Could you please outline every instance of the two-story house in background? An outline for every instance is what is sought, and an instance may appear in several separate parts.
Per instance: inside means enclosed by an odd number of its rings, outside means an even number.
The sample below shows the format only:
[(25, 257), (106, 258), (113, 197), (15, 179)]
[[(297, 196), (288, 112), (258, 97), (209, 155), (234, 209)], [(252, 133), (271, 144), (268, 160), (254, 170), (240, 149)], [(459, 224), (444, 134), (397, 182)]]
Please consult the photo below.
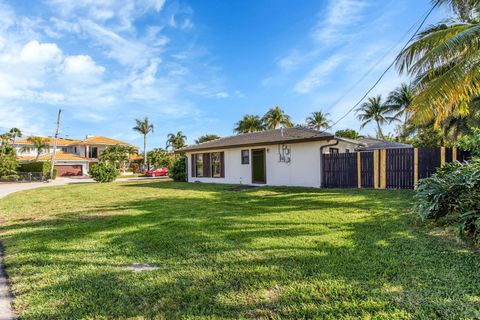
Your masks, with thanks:
[[(114, 145), (119, 145), (130, 146), (138, 150), (137, 147), (125, 142), (101, 136), (87, 136), (84, 140), (61, 138), (57, 138), (57, 146), (55, 154), (55, 167), (59, 176), (87, 176), (91, 165), (98, 162), (98, 159), (101, 153), (107, 146)], [(20, 162), (27, 161), (34, 161), (37, 157), (37, 150), (27, 138), (16, 140), (15, 145), (17, 156)], [(38, 156), (38, 161), (51, 161), (54, 143), (53, 137), (44, 137), (45, 140), (49, 146)]]

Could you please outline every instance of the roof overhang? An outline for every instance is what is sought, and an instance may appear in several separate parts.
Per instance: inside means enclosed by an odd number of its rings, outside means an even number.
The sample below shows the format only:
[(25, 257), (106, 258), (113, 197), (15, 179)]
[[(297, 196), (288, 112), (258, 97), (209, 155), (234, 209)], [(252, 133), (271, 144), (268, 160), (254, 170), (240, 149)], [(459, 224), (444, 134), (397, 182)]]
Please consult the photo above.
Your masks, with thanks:
[(174, 151), (175, 154), (181, 154), (200, 151), (222, 150), (225, 149), (242, 148), (273, 145), (282, 144), (287, 144), (298, 143), (319, 141), (323, 141), (335, 139), (333, 135), (331, 136), (315, 137), (309, 138), (305, 138), (285, 140), (281, 140), (264, 142), (250, 143), (238, 144), (222, 146), (208, 147), (203, 147), (195, 148), (192, 146), (188, 147), (188, 149), (179, 149)]

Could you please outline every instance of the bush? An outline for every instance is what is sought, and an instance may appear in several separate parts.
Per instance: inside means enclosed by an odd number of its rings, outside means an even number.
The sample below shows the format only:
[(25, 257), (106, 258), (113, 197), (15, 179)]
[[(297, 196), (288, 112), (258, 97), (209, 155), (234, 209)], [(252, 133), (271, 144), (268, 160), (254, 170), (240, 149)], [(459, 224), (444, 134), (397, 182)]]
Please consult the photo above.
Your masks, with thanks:
[(5, 175), (7, 176), (1, 176), (0, 179), (2, 182), (16, 182), (21, 178), (17, 175)]
[(182, 156), (178, 157), (176, 157), (173, 163), (173, 164), (169, 169), (169, 176), (175, 181), (185, 182), (187, 180), (186, 163), (186, 157)]
[(12, 148), (5, 148), (7, 147), (0, 149), (0, 176), (4, 176), (13, 174), (16, 172), (18, 165), (15, 153)]
[(21, 163), (18, 169), (19, 172), (42, 172), (44, 178), (49, 178), (50, 175), (51, 163), (50, 161), (40, 161), (38, 162), (31, 162)]
[(103, 183), (112, 182), (117, 178), (119, 174), (119, 170), (115, 167), (115, 165), (104, 162), (100, 162), (100, 163), (93, 165), (89, 173), (90, 175), (95, 181)]
[(472, 128), (473, 134), (464, 136), (459, 139), (458, 145), (460, 149), (468, 151), (473, 155), (471, 156), (480, 156), (480, 128)]
[(426, 179), (420, 180), (415, 198), (415, 207), (419, 215), (424, 219), (433, 219), (437, 220), (444, 217), (448, 218), (448, 222), (453, 222), (457, 228), (457, 235), (461, 238), (467, 240), (472, 240), (476, 245), (480, 245), (480, 160), (478, 158), (463, 164), (456, 162), (446, 165), (437, 171), (437, 173)]

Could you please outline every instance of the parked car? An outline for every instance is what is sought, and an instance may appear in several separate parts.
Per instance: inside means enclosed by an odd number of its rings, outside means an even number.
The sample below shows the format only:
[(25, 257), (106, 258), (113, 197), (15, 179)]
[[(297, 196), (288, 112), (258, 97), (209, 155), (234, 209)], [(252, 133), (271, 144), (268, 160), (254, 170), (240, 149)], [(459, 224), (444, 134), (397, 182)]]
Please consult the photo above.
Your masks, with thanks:
[(154, 168), (156, 169), (151, 169), (146, 171), (145, 175), (149, 177), (162, 176), (167, 176), (169, 171), (168, 168)]

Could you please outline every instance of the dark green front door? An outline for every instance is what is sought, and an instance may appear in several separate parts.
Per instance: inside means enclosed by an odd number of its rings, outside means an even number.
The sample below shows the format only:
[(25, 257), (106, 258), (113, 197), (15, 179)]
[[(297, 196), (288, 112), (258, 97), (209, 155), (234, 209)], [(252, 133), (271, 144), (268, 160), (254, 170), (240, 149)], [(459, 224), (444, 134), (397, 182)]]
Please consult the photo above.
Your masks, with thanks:
[(265, 149), (253, 149), (252, 152), (252, 183), (257, 184), (265, 184), (266, 182), (266, 170), (265, 153)]

